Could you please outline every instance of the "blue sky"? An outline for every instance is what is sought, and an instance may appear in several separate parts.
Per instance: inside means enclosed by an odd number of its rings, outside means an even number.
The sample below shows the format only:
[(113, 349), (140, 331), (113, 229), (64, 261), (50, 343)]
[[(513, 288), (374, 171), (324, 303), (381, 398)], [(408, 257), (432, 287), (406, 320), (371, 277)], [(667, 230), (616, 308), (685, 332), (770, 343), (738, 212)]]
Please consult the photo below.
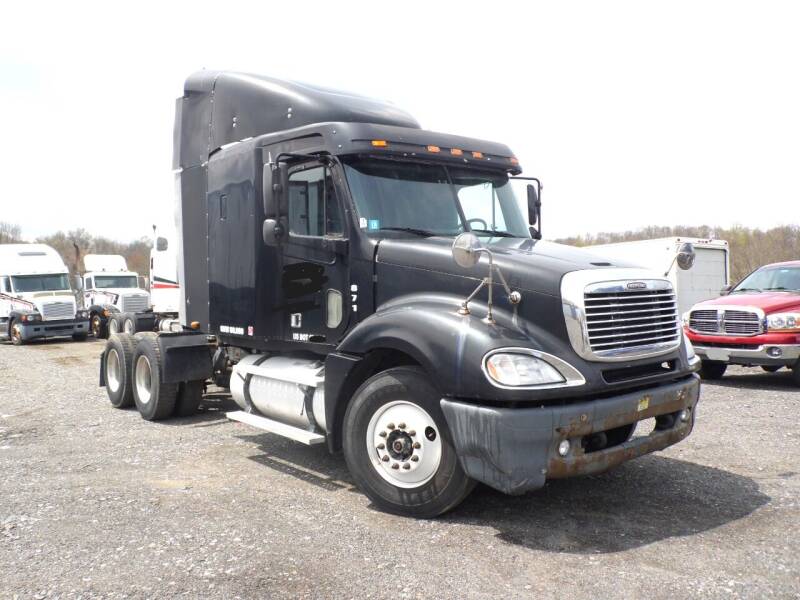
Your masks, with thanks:
[(0, 45), (0, 161), (3, 184), (0, 219), (19, 223), (27, 237), (79, 226), (121, 240), (148, 235), (152, 223), (166, 224), (173, 219), (172, 126), (174, 104), (187, 74), (202, 68), (219, 68), (269, 74), (389, 99), (413, 114), (425, 128), (506, 142), (513, 148), (527, 173), (543, 179), (545, 237), (627, 229), (651, 224), (772, 225), (800, 222), (797, 176), (800, 159), (799, 10), (790, 2), (602, 2), (539, 3), (407, 2), (309, 2), (298, 12), (292, 3), (227, 3), (13, 3), (5, 7)]

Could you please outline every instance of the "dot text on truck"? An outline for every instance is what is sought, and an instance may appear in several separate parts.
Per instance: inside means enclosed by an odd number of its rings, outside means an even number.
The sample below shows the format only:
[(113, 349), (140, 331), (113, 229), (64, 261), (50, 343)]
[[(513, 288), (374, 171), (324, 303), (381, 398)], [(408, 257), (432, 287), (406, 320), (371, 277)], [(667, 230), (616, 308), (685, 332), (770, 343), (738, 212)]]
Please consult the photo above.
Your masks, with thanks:
[(177, 103), (174, 135), (182, 331), (111, 336), (101, 360), (101, 379), (114, 406), (136, 405), (145, 420), (192, 413), (208, 380), (227, 386), (239, 408), (229, 418), (307, 444), (323, 444), (332, 452), (342, 451), (354, 481), (378, 508), (409, 516), (434, 517), (456, 506), (479, 481), (512, 495), (541, 488), (547, 479), (602, 472), (629, 459), (673, 445), (691, 433), (699, 391), (696, 360), (683, 335), (671, 283), (660, 273), (604, 260), (586, 251), (542, 241), (539, 180), (518, 178), (522, 168), (507, 145), (422, 129), (411, 116), (391, 104), (351, 94), (261, 76), (205, 71), (190, 76)]

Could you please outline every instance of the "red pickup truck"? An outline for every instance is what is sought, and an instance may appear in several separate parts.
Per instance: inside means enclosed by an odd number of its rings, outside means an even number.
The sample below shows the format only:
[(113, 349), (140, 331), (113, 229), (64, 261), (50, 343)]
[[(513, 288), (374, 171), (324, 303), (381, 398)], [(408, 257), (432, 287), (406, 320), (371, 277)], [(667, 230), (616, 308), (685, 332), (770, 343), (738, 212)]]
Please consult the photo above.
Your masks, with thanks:
[(735, 286), (723, 291), (723, 296), (696, 304), (684, 317), (685, 330), (702, 362), (700, 373), (704, 379), (717, 379), (723, 376), (728, 364), (759, 366), (770, 373), (785, 367), (792, 368), (794, 381), (800, 386), (800, 260), (766, 265), (754, 271)]

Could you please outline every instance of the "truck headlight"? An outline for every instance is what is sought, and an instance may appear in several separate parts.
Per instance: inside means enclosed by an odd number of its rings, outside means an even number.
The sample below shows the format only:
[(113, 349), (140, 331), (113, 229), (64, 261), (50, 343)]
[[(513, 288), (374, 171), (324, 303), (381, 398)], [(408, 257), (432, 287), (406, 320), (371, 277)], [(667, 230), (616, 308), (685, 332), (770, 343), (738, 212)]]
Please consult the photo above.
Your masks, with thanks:
[(780, 331), (784, 332), (793, 331), (800, 331), (800, 312), (788, 312), (784, 313), (776, 313), (767, 316), (767, 323), (769, 331)]
[(690, 322), (690, 312), (692, 311), (687, 311), (682, 314), (681, 320), (684, 327), (688, 327)]
[(684, 341), (686, 348), (687, 358), (690, 363), (695, 359), (696, 355), (693, 345), (684, 331), (683, 338), (684, 336)]
[(531, 355), (515, 353), (496, 353), (489, 356), (485, 361), (485, 373), (493, 380), (501, 385), (514, 387), (521, 386), (532, 386), (565, 382), (564, 376), (553, 366), (541, 359)]
[(80, 319), (88, 319), (89, 314), (87, 310), (78, 310), (76, 313), (77, 318)]
[(24, 315), (21, 319), (25, 322), (37, 322), (41, 320), (41, 315), (37, 313), (33, 314)]

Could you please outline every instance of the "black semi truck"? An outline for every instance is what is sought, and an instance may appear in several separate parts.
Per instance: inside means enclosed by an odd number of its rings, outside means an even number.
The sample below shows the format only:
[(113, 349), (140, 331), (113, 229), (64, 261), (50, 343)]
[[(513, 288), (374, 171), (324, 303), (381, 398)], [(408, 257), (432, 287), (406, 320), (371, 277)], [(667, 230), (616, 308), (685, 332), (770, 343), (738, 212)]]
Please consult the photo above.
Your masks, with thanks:
[[(541, 240), (540, 186), (534, 178), (521, 183), (527, 198), (514, 195), (521, 167), (509, 148), (502, 144), (423, 130), (409, 114), (386, 102), (272, 78), (228, 72), (203, 71), (189, 77), (177, 103), (174, 138), (182, 331), (112, 335), (102, 355), (100, 377), (114, 407), (136, 405), (144, 419), (156, 420), (195, 412), (207, 382), (228, 387), (240, 409), (227, 417), (306, 444), (325, 444), (331, 452), (342, 451), (355, 483), (382, 510), (428, 518), (454, 508), (480, 481), (511, 495), (541, 488), (547, 479), (602, 472), (622, 462), (678, 442), (691, 433), (699, 391), (697, 359), (683, 334), (671, 284), (660, 274), (606, 261), (587, 252)], [(690, 266), (692, 249), (686, 249), (679, 262)]]

